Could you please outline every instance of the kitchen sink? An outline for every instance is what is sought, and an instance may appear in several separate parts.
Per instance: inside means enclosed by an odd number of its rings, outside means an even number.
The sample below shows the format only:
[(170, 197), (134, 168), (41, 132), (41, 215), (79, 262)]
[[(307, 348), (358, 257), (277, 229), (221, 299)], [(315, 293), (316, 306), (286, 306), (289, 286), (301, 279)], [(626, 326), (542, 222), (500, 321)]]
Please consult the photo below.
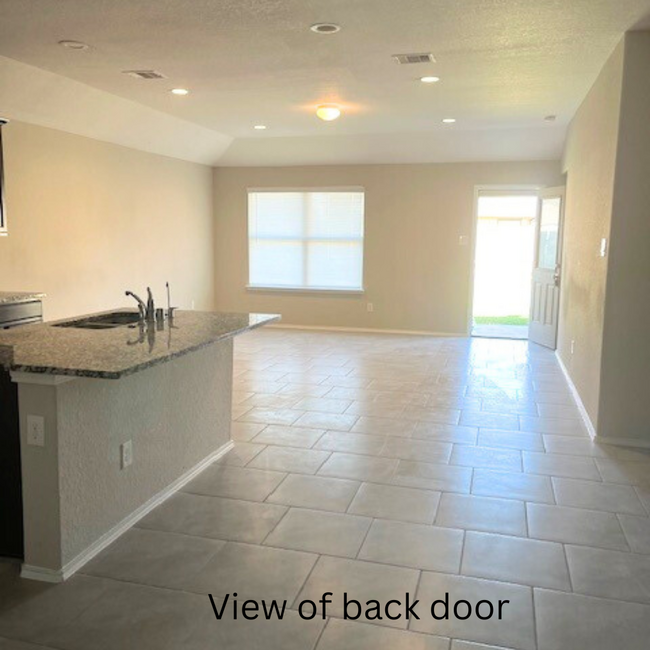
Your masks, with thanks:
[(91, 329), (99, 330), (116, 328), (122, 326), (136, 324), (140, 319), (139, 312), (120, 311), (118, 312), (113, 312), (60, 323), (53, 325), (55, 327)]

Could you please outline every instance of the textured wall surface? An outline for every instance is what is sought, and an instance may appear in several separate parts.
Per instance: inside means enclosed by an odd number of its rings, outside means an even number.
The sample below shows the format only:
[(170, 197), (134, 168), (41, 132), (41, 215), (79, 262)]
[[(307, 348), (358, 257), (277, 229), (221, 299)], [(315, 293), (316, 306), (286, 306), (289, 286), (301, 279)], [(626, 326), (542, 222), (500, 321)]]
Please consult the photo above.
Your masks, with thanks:
[[(41, 536), (39, 542), (28, 546), (26, 564), (58, 568), (71, 560), (136, 509), (229, 440), (231, 404), (232, 364), (232, 338), (167, 363), (118, 380), (79, 379), (53, 387), (20, 384), (21, 416), (30, 408), (33, 413), (45, 415), (48, 443), (45, 449), (28, 447), (24, 460), (25, 475), (31, 477), (25, 495), (25, 513), (27, 521), (49, 519), (49, 528), (33, 527)], [(56, 549), (57, 540), (52, 538), (52, 515), (58, 502), (61, 536), (61, 554), (58, 566), (51, 550)], [(128, 440), (133, 442), (133, 465), (120, 470), (120, 444)], [(57, 463), (58, 490), (52, 479), (52, 466)]]
[[(562, 183), (559, 162), (535, 162), (531, 163), (494, 163), (265, 168), (221, 168), (215, 170), (216, 257), (217, 309), (282, 313), (284, 323), (291, 324), (413, 330), (464, 334), (467, 328), (470, 291), (472, 242), (459, 247), (459, 236), (472, 234), (474, 209), (474, 190), (476, 185), (556, 185)], [(247, 187), (330, 187), (334, 186), (363, 186), (366, 192), (364, 282), (366, 293), (360, 296), (302, 293), (248, 292)], [(374, 312), (368, 313), (366, 305), (373, 302)]]

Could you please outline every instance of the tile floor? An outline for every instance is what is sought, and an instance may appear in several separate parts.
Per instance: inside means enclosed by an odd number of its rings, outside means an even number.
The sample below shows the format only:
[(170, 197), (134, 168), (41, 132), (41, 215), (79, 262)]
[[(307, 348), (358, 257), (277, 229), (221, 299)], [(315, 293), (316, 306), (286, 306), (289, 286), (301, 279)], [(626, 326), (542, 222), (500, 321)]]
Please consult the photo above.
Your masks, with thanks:
[[(319, 333), (283, 330), (263, 330), (237, 339), (233, 403), (235, 449), (159, 507), (64, 585), (50, 586), (18, 579), (15, 565), (0, 564), (0, 650), (222, 649), (345, 650), (642, 650), (650, 646), (650, 456), (640, 451), (592, 444), (552, 352), (519, 341)], [(401, 598), (407, 593), (421, 601), (421, 620), (356, 622), (341, 619), (343, 590), (359, 600)], [(282, 621), (215, 620), (207, 594), (212, 594), (218, 607), (234, 591), (241, 597), (287, 599), (290, 608)], [(446, 594), (453, 600), (509, 600), (502, 620), (433, 620), (427, 613), (428, 604)], [(303, 598), (318, 599), (325, 590), (335, 594), (327, 620), (303, 621), (294, 609)]]

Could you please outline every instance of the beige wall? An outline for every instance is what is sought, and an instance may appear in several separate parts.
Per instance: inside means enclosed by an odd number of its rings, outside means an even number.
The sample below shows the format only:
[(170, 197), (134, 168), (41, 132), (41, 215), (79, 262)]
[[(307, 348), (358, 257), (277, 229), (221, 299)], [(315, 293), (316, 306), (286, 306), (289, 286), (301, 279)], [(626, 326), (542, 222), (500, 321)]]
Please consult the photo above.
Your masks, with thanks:
[[(543, 162), (296, 167), (278, 168), (220, 168), (215, 170), (215, 251), (217, 308), (225, 310), (279, 312), (287, 324), (409, 330), (449, 333), (465, 333), (467, 326), (472, 245), (459, 246), (459, 236), (472, 234), (474, 187), (483, 184), (519, 184), (554, 185), (561, 182), (559, 162)], [(366, 194), (364, 281), (365, 295), (355, 296), (247, 291), (248, 272), (247, 235), (247, 187), (311, 187), (316, 186), (364, 186)], [(375, 305), (372, 314), (367, 311), (368, 301)]]
[[(612, 55), (574, 117), (569, 130), (562, 167), (567, 173), (563, 265), (558, 352), (578, 391), (593, 424), (597, 426), (600, 391), (601, 362), (607, 268), (607, 260), (599, 255), (601, 237), (609, 238), (612, 209), (623, 62), (623, 49), (620, 45)], [(572, 339), (575, 343), (573, 356), (570, 349)]]
[(9, 237), (0, 237), (0, 290), (36, 290), (46, 292), (45, 317), (51, 319), (86, 313), (128, 304), (123, 292), (129, 288), (140, 294), (149, 283), (160, 303), (164, 305), (164, 282), (170, 280), (175, 304), (189, 307), (194, 300), (197, 308), (212, 308), (214, 297), (212, 175), (210, 167), (138, 151), (46, 128), (15, 122), (3, 127)]
[(626, 34), (624, 46), (624, 68), (617, 159), (612, 214), (611, 241), (609, 254), (601, 382), (601, 398), (598, 434), (608, 438), (644, 439), (650, 442), (650, 392), (648, 388), (648, 373), (650, 369), (650, 344), (648, 335), (650, 315), (650, 77), (648, 70), (650, 59), (650, 31)]

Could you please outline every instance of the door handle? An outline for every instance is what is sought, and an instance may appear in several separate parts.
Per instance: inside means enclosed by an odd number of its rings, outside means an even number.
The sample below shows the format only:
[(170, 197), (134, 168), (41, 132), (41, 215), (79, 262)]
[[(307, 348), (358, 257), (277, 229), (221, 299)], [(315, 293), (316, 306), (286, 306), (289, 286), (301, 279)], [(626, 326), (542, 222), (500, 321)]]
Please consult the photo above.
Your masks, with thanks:
[(553, 276), (553, 278), (555, 286), (559, 286), (560, 280), (561, 275), (559, 266), (556, 266)]

